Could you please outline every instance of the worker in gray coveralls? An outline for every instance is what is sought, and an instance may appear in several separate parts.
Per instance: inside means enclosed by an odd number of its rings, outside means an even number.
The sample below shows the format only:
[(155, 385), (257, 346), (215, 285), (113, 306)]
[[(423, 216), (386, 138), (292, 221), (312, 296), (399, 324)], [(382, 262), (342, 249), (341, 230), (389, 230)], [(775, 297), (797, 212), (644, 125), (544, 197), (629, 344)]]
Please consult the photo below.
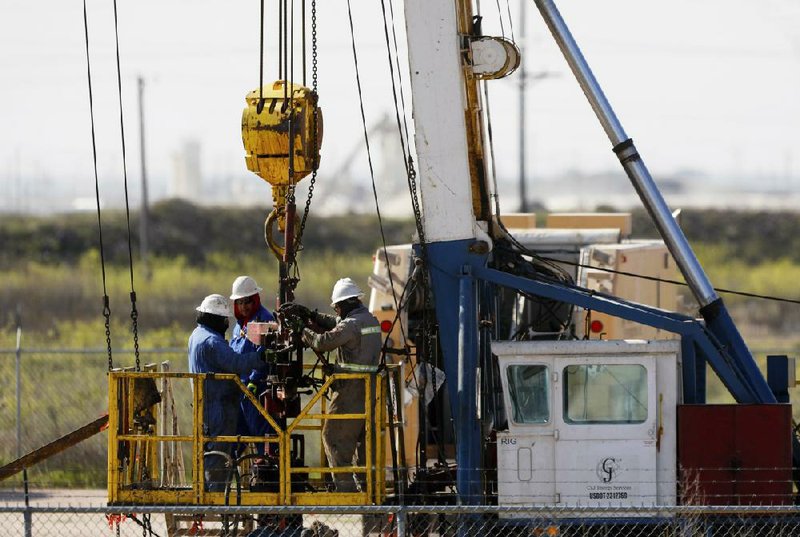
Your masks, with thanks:
[[(338, 354), (336, 364), (324, 368), (327, 374), (338, 372), (375, 372), (379, 364), (382, 343), (380, 323), (361, 302), (362, 291), (351, 278), (344, 278), (337, 281), (333, 288), (331, 301), (337, 316), (321, 314), (298, 304), (287, 303), (278, 310), (287, 315), (310, 321), (325, 332), (318, 333), (305, 326), (303, 330), (303, 341), (318, 352), (326, 352), (336, 349)], [(322, 440), (330, 467), (365, 465), (365, 421), (360, 420), (326, 420), (322, 429)], [(328, 414), (364, 414), (365, 383), (362, 379), (336, 380), (331, 387), (333, 393), (328, 408)], [(337, 492), (357, 492), (360, 485), (354, 476), (343, 473), (331, 473)]]

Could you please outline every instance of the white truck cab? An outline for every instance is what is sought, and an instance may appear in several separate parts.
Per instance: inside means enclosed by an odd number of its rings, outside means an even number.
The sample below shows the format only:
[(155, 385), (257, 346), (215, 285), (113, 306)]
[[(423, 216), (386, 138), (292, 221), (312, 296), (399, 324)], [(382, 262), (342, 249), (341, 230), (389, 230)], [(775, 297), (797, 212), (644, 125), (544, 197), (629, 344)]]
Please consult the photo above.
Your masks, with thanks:
[(498, 360), (508, 426), (497, 434), (498, 505), (629, 506), (676, 505), (676, 406), (680, 401), (680, 342), (675, 340), (584, 340), (576, 341), (493, 342), (492, 349)]

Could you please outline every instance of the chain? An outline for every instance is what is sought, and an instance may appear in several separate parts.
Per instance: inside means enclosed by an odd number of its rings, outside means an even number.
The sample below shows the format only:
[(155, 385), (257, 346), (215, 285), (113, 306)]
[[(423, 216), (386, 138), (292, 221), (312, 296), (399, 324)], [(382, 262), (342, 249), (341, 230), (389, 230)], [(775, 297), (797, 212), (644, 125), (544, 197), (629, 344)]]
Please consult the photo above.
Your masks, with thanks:
[(414, 218), (421, 246), (424, 252), (426, 249), (426, 243), (418, 194), (417, 184), (416, 182), (417, 174), (414, 165), (413, 158), (409, 153), (408, 160), (408, 179)]
[[(300, 272), (296, 256), (298, 252), (302, 250), (302, 237), (307, 220), (317, 174), (317, 166), (315, 165), (312, 176), (300, 226), (294, 233), (293, 248), (286, 267), (285, 283), (288, 289), (293, 292), (300, 280)], [(316, 100), (316, 95), (318, 79), (317, 40), (316, 0), (312, 0), (312, 60), (313, 82), (313, 94)], [(294, 205), (296, 201), (295, 195), (296, 191), (294, 180), (293, 151), (290, 151), (290, 160), (289, 164), (290, 184), (287, 194), (287, 205)], [(302, 1), (302, 39), (303, 47), (302, 51), (303, 85), (305, 85), (306, 75), (306, 51), (305, 47), (306, 35), (305, 1)], [(316, 149), (317, 145), (317, 135), (318, 113), (315, 99), (313, 115), (312, 147)], [(290, 122), (290, 147), (295, 143)], [(292, 28), (294, 28), (294, 10), (292, 5)]]
[(136, 306), (136, 292), (130, 292), (132, 308), (130, 315), (132, 321), (133, 337), (135, 360), (135, 369), (137, 372), (141, 370), (140, 363), (139, 341), (138, 330), (138, 310)]
[(423, 297), (423, 302), (425, 309), (431, 305), (430, 296), (430, 287), (428, 279), (427, 264), (428, 257), (427, 246), (423, 224), (417, 185), (417, 173), (414, 166), (413, 158), (409, 152), (408, 161), (408, 181), (415, 223), (418, 235), (421, 252), (421, 256), (423, 268), (421, 272)]
[(311, 22), (312, 26), (312, 88), (316, 95), (318, 81), (318, 69), (317, 46), (317, 23), (316, 4), (316, 0), (312, 0), (312, 18)]
[[(318, 84), (318, 67), (317, 44), (317, 29), (316, 0), (312, 0), (311, 6), (312, 12), (311, 20), (312, 34), (312, 91), (315, 97), (317, 96)], [(313, 171), (310, 181), (308, 193), (300, 226), (296, 240), (296, 251), (302, 250), (302, 238), (309, 213), (318, 171), (318, 160)], [(316, 151), (317, 145), (318, 123), (318, 109), (316, 105), (314, 108), (314, 117), (312, 133), (312, 146)]]
[(302, 249), (302, 245), (301, 241), (308, 216), (316, 180), (317, 174), (317, 170), (315, 169), (312, 174), (309, 186), (308, 194), (305, 205), (303, 215), (297, 237), (297, 246), (296, 250), (298, 251)]
[(414, 165), (413, 157), (409, 153), (408, 160), (408, 180), (414, 218), (422, 253), (423, 262), (427, 261), (427, 246), (423, 224), (417, 185), (417, 174)]
[(108, 369), (110, 372), (113, 368), (112, 349), (111, 337), (110, 322), (111, 309), (110, 311), (110, 302), (107, 293), (103, 298), (103, 305), (104, 303), (103, 311), (105, 330), (105, 334), (107, 346), (108, 360)]

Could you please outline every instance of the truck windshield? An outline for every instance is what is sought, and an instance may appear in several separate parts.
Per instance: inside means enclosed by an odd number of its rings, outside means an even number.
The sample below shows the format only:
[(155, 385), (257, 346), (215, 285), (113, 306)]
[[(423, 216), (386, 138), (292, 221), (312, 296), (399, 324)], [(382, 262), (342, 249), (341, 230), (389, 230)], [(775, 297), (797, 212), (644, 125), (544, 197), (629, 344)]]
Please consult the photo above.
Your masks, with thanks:
[(564, 422), (575, 424), (633, 424), (645, 422), (648, 414), (647, 401), (648, 390), (646, 368), (641, 365), (596, 365), (572, 365), (565, 367), (563, 376), (564, 380)]
[(550, 390), (548, 380), (549, 376), (547, 365), (510, 365), (507, 369), (507, 373), (512, 412), (512, 420), (519, 424), (539, 424), (548, 423), (550, 419)]

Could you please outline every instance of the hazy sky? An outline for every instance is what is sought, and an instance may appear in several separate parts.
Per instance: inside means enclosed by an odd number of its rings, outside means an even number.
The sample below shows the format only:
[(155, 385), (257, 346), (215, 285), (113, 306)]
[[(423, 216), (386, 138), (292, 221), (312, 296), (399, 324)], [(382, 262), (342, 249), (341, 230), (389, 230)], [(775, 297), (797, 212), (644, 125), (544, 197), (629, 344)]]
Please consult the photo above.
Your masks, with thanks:
[[(629, 135), (633, 137), (654, 175), (698, 168), (721, 176), (752, 176), (782, 178), (800, 174), (800, 1), (786, 0), (562, 0), (556, 2)], [(171, 157), (189, 138), (201, 143), (205, 176), (246, 175), (240, 136), (240, 119), (246, 93), (258, 85), (258, 1), (118, 0), (129, 175), (139, 180), (136, 76), (146, 78), (147, 153), (151, 177), (163, 180), (171, 174)], [(93, 184), (82, 5), (79, 0), (3, 0), (0, 17), (0, 188), (7, 192), (13, 177), (35, 174), (51, 184), (62, 181)], [(609, 144), (532, 3), (528, 3), (526, 63), (529, 72), (548, 71), (552, 76), (529, 86), (529, 167), (532, 177), (575, 169), (586, 172), (616, 167)], [(326, 119), (322, 173), (334, 171), (362, 137), (345, 0), (319, 0), (319, 92)], [(100, 173), (104, 181), (122, 181), (111, 0), (88, 0), (90, 39)], [(364, 92), (370, 124), (392, 109), (379, 0), (352, 0)], [(492, 110), (500, 176), (517, 175), (517, 78), (513, 76), (491, 84)], [(267, 0), (267, 81), (277, 77), (275, 42), (277, 0)], [(500, 33), (496, 1), (482, 0), (486, 33)], [(509, 1), (516, 36), (521, 25), (518, 0)], [(506, 0), (500, 0), (506, 35), (510, 34)], [(403, 26), (401, 1), (395, 2), (400, 31)], [(365, 156), (355, 163), (356, 170), (366, 170)]]

